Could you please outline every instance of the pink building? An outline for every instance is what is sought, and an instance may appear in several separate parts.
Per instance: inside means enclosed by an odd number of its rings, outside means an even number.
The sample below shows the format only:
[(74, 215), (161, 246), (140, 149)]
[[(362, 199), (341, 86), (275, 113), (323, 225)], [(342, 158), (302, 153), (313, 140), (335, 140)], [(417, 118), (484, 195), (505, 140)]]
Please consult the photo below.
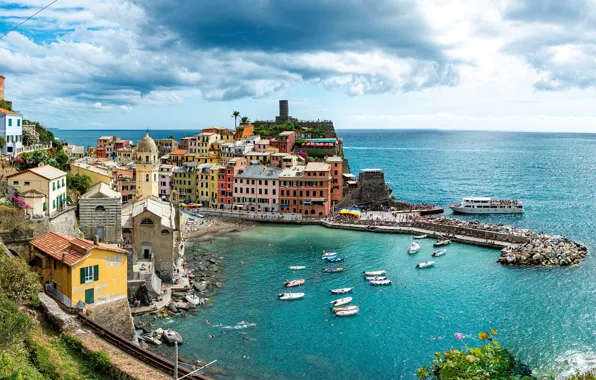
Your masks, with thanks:
[(243, 157), (236, 157), (229, 160), (225, 166), (218, 172), (218, 199), (217, 201), (220, 208), (232, 208), (234, 195), (233, 191), (234, 179), (236, 175), (246, 167), (248, 161)]
[(297, 136), (296, 132), (290, 131), (287, 131), (280, 133), (278, 137), (270, 141), (271, 147), (277, 148), (280, 153), (289, 153), (293, 150), (296, 140), (296, 136)]
[(249, 211), (272, 212), (277, 212), (279, 208), (279, 176), (281, 169), (274, 167), (268, 167), (260, 165), (252, 165), (246, 167), (243, 171), (237, 174), (234, 179), (234, 189), (233, 193), (234, 199), (234, 207)]
[(171, 185), (172, 181), (173, 172), (176, 166), (170, 165), (160, 165), (158, 189), (159, 193), (159, 198), (163, 200), (169, 201), (172, 187)]
[(262, 152), (267, 152), (270, 147), (270, 140), (260, 140), (254, 143), (254, 151), (257, 152), (264, 153)]

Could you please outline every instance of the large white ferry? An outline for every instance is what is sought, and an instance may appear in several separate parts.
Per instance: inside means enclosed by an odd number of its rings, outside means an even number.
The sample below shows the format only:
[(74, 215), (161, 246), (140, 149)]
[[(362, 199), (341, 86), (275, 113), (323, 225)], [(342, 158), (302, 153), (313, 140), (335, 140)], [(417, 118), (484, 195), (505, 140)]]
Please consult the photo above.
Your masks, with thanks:
[(454, 213), (467, 214), (493, 214), (497, 213), (506, 214), (519, 214), (524, 212), (524, 208), (522, 202), (515, 200), (496, 200), (486, 197), (465, 197), (462, 203), (448, 206), (453, 210)]

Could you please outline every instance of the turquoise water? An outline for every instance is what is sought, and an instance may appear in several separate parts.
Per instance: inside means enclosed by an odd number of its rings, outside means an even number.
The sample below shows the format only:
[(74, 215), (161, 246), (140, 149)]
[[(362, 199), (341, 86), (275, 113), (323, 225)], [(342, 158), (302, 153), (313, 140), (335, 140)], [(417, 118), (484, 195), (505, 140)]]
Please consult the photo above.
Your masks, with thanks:
[[(229, 235), (203, 247), (223, 255), (227, 260), (225, 285), (213, 300), (214, 306), (201, 312), (200, 317), (175, 320), (170, 325), (184, 334), (185, 342), (180, 351), (187, 357), (218, 361), (217, 368), (227, 371), (221, 378), (269, 378), (276, 379), (411, 378), (417, 367), (430, 361), (434, 352), (462, 345), (452, 337), (457, 332), (471, 335), (490, 327), (498, 329), (500, 340), (532, 368), (561, 374), (571, 367), (596, 366), (596, 284), (596, 269), (592, 255), (579, 267), (550, 269), (506, 268), (494, 263), (499, 252), (475, 247), (454, 244), (448, 247), (448, 255), (437, 259), (437, 268), (419, 271), (413, 268), (415, 263), (429, 258), (432, 250), (425, 241), (423, 250), (414, 259), (405, 253), (411, 237), (330, 230), (316, 227), (261, 227), (247, 232)], [(344, 139), (344, 151), (354, 174), (363, 168), (382, 168), (398, 199), (413, 202), (433, 202), (446, 205), (469, 195), (515, 198), (525, 202), (526, 214), (522, 216), (487, 216), (475, 218), (488, 222), (512, 224), (550, 233), (562, 233), (596, 248), (596, 135), (388, 130), (338, 131)], [(356, 286), (355, 295), (362, 309), (359, 315), (338, 320), (326, 314), (326, 305), (332, 298), (325, 292), (331, 287)], [(322, 249), (338, 249), (346, 258), (346, 274), (322, 274), (318, 257)], [(283, 302), (276, 299), (284, 280), (305, 277), (305, 299), (293, 302)], [(395, 285), (386, 288), (372, 287), (361, 282), (360, 271), (386, 266)], [(242, 335), (228, 331), (224, 334), (204, 323), (205, 319), (232, 325), (243, 320), (258, 324), (246, 330), (251, 341), (242, 341)], [(56, 135), (77, 144), (92, 144), (102, 131), (56, 131)], [(114, 132), (123, 138), (140, 139), (144, 131)], [(286, 266), (306, 264), (308, 269), (292, 276)], [(173, 131), (176, 137), (192, 132)]]

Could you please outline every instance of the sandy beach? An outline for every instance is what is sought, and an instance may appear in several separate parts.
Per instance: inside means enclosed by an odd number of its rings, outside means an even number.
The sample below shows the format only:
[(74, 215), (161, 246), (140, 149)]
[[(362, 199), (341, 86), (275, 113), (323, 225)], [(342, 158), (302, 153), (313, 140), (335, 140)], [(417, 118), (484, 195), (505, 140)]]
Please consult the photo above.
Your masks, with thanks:
[(242, 231), (248, 229), (257, 225), (259, 223), (231, 218), (207, 216), (203, 218), (188, 216), (182, 234), (183, 239), (191, 242), (202, 242), (211, 240), (217, 236), (229, 233)]

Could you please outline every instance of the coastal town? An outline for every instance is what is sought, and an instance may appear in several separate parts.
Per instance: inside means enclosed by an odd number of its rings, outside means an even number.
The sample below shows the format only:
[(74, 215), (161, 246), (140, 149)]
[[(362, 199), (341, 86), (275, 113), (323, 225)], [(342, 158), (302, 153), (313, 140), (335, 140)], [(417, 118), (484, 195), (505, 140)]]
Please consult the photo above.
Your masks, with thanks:
[[(43, 307), (64, 329), (71, 330), (85, 326), (100, 335), (104, 330), (139, 347), (182, 344), (185, 339), (176, 331), (151, 328), (151, 320), (203, 308), (222, 285), (225, 258), (211, 253), (191, 253), (187, 248), (190, 240), (209, 240), (222, 233), (239, 231), (247, 223), (317, 225), (325, 228), (377, 233), (407, 234), (448, 243), (452, 241), (502, 250), (498, 262), (505, 265), (552, 266), (578, 265), (588, 252), (585, 245), (560, 236), (511, 227), (442, 216), (444, 209), (440, 205), (403, 203), (386, 183), (382, 169), (368, 167), (353, 175), (343, 149), (343, 141), (329, 120), (306, 121), (290, 116), (288, 100), (279, 100), (279, 113), (273, 120), (251, 121), (234, 111), (234, 130), (212, 125), (197, 129), (196, 134), (180, 138), (154, 139), (150, 130), (137, 142), (109, 135), (98, 136), (96, 146), (77, 146), (58, 139), (40, 124), (26, 120), (4, 96), (4, 77), (0, 77), (0, 114), (2, 161), (1, 249), (8, 258), (24, 260), (38, 277), (42, 291), (39, 298)], [(209, 364), (198, 360), (179, 370), (192, 375)]]

